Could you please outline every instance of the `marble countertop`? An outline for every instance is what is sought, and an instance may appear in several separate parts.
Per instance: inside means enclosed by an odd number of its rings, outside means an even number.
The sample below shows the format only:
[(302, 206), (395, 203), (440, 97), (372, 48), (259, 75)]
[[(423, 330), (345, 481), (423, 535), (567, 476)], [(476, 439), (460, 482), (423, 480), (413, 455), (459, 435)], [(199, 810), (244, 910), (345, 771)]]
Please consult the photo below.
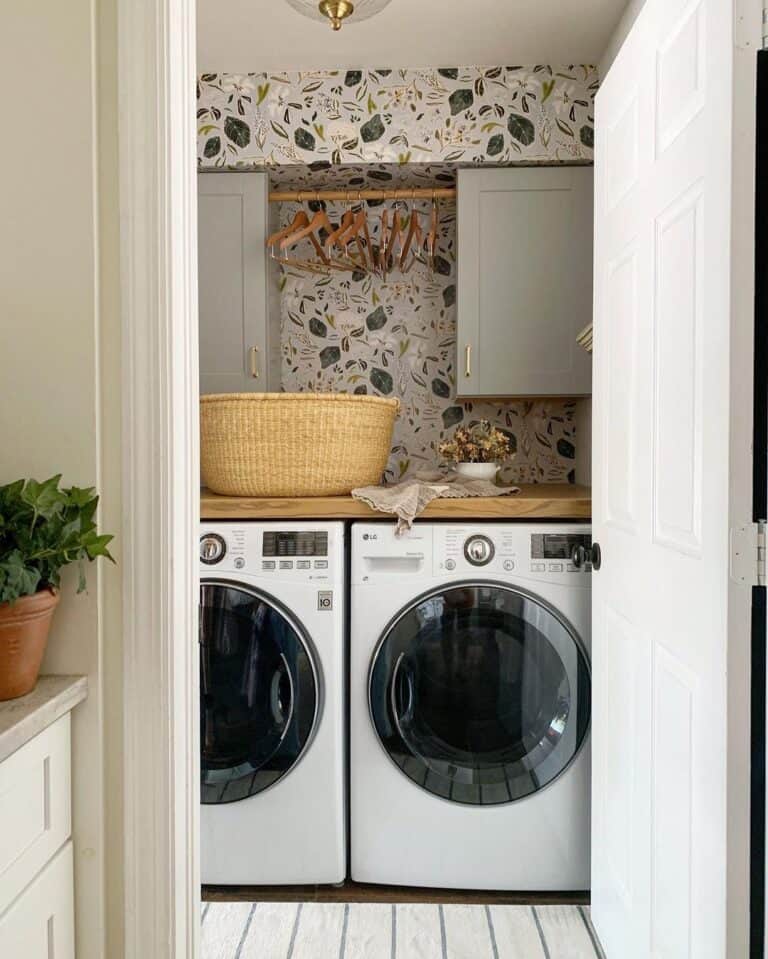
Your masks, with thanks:
[(0, 763), (6, 758), (86, 698), (88, 689), (86, 676), (70, 676), (48, 675), (40, 677), (34, 690), (25, 696), (15, 699), (0, 702)]

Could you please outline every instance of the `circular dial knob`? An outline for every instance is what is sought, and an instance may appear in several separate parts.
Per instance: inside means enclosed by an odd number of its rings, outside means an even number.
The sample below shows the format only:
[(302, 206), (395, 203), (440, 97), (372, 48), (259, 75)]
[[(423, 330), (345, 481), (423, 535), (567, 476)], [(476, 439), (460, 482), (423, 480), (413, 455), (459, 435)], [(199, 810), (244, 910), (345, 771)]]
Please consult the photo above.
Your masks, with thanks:
[(483, 566), (489, 563), (493, 558), (495, 551), (493, 543), (488, 537), (481, 535), (474, 535), (467, 539), (464, 546), (464, 554), (469, 563), (475, 566)]
[(222, 536), (211, 533), (203, 535), (200, 539), (200, 557), (202, 562), (208, 565), (213, 565), (221, 561), (226, 553), (226, 543)]

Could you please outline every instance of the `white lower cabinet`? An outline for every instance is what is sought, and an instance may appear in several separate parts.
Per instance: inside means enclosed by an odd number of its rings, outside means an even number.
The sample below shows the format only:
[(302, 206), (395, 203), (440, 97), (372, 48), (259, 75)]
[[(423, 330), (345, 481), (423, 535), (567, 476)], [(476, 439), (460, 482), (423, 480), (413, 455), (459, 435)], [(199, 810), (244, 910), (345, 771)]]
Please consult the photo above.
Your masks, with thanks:
[(74, 959), (74, 913), (73, 858), (71, 835), (71, 785), (70, 715), (66, 713), (0, 762), (0, 958), (5, 959)]
[(63, 845), (71, 835), (70, 736), (70, 715), (66, 714), (25, 744), (0, 764), (0, 915)]
[(72, 843), (71, 839), (0, 918), (0, 955), (6, 959), (75, 959), (74, 935), (74, 903)]

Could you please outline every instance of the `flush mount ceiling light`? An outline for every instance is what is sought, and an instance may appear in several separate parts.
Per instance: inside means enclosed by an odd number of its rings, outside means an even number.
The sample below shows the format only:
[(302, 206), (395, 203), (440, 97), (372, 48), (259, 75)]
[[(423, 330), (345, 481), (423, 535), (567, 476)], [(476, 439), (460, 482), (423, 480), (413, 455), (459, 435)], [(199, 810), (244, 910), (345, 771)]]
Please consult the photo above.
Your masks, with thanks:
[(288, 5), (304, 15), (316, 20), (330, 22), (332, 29), (336, 31), (340, 30), (344, 21), (350, 18), (355, 22), (371, 17), (381, 11), (392, 0), (318, 0), (287, 0)]

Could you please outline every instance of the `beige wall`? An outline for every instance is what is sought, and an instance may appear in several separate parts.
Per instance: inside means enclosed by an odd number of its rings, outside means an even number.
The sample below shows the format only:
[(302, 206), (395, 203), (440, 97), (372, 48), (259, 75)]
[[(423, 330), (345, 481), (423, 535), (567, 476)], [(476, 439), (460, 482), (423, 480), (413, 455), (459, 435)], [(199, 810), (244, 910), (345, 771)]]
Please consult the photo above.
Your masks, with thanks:
[[(98, 486), (102, 493), (101, 524), (116, 535), (115, 556), (120, 558), (120, 386), (117, 247), (116, 111), (113, 0), (44, 0), (38, 3), (6, 4), (0, 15), (0, 58), (10, 85), (23, 86), (24, 96), (7, 111), (0, 161), (2, 204), (0, 231), (0, 483), (28, 475), (42, 478), (61, 471), (67, 483)], [(105, 564), (89, 570), (88, 594), (75, 596), (72, 575), (66, 577), (44, 667), (47, 672), (87, 673), (90, 685), (89, 699), (75, 711), (73, 732), (74, 766), (73, 800), (77, 909), (78, 959), (118, 959), (120, 937), (109, 950), (105, 948), (104, 870), (115, 876), (113, 856), (121, 841), (115, 772), (119, 754), (112, 733), (120, 730), (115, 678), (120, 656), (120, 571)], [(105, 750), (105, 720), (110, 723), (110, 750)], [(110, 800), (105, 821), (105, 791)], [(109, 785), (105, 788), (105, 755)]]

